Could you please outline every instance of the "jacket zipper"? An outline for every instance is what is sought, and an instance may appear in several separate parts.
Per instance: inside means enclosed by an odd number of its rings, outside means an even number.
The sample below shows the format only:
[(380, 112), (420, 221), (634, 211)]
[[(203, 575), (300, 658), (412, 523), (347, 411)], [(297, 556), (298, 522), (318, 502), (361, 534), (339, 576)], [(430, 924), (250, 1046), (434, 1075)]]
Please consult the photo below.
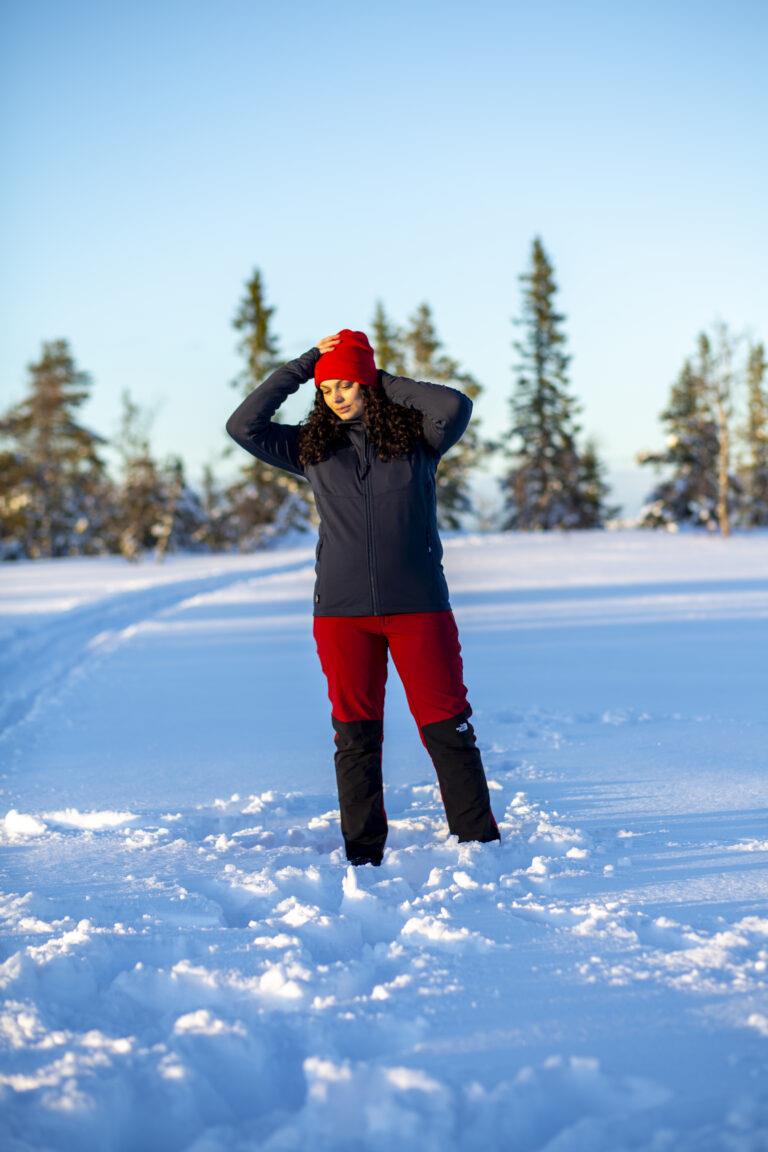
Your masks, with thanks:
[[(372, 502), (369, 484), (370, 468), (367, 468), (364, 479), (364, 488), (366, 516), (367, 549), (368, 553), (369, 575), (373, 615), (378, 615), (378, 599), (376, 593), (374, 573), (375, 556), (373, 542), (372, 519)], [(365, 435), (365, 461), (368, 465), (369, 445), (367, 435)]]
[[(317, 580), (318, 586), (321, 572), (320, 565), (320, 560), (324, 542), (324, 536), (320, 534), (319, 538), (316, 562), (318, 567)], [(319, 603), (320, 599), (320, 594), (318, 590), (315, 595), (315, 603)]]

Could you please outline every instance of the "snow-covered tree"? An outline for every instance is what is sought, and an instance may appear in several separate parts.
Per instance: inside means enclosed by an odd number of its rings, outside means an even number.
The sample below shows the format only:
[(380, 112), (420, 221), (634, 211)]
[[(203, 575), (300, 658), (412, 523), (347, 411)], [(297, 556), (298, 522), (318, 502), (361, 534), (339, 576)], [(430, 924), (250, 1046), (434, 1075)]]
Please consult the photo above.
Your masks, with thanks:
[(200, 503), (205, 517), (194, 535), (195, 540), (211, 551), (229, 551), (237, 547), (236, 526), (231, 514), (231, 510), (227, 496), (227, 486), (219, 479), (212, 463), (208, 462), (203, 466), (200, 490)]
[(0, 437), (7, 445), (0, 453), (0, 554), (5, 557), (51, 557), (98, 553), (108, 550), (107, 527), (110, 514), (111, 488), (100, 450), (107, 440), (78, 422), (77, 411), (90, 396), (91, 376), (78, 368), (67, 341), (61, 339), (43, 343), (40, 359), (28, 366), (29, 376), (27, 395), (0, 418)]
[(117, 447), (121, 465), (121, 474), (118, 486), (118, 509), (116, 527), (118, 549), (127, 559), (138, 560), (142, 552), (155, 547), (163, 531), (163, 520), (166, 513), (167, 493), (160, 466), (152, 455), (149, 438), (150, 415), (139, 407), (125, 389), (122, 394), (122, 407), (120, 427), (117, 439)]
[(206, 522), (206, 511), (198, 493), (188, 484), (182, 459), (172, 455), (161, 468), (161, 480), (163, 495), (163, 508), (156, 531), (156, 556), (160, 560), (166, 552), (187, 551), (200, 551), (205, 549), (204, 537)]
[(35, 493), (34, 474), (20, 448), (14, 446), (0, 450), (0, 560), (21, 559), (35, 555), (34, 535), (35, 521), (33, 510)]
[(768, 527), (768, 381), (765, 348), (761, 342), (749, 348), (746, 371), (746, 418), (742, 431), (742, 437), (745, 449), (745, 457), (739, 472), (744, 492), (744, 503), (741, 520), (748, 527)]
[(613, 505), (608, 502), (610, 487), (605, 478), (605, 466), (599, 456), (595, 439), (591, 436), (586, 442), (580, 454), (579, 499), (579, 528), (603, 528), (607, 520), (617, 517), (621, 509), (619, 505)]
[(722, 522), (727, 531), (727, 518), (724, 514), (738, 497), (740, 486), (729, 466), (729, 423), (732, 413), (733, 372), (730, 363), (732, 352), (727, 331), (721, 328), (718, 334), (719, 346), (715, 351), (710, 338), (705, 332), (699, 334), (695, 356), (686, 358), (678, 376), (672, 385), (668, 405), (659, 417), (666, 428), (666, 444), (660, 452), (642, 451), (637, 457), (639, 464), (650, 464), (657, 470), (666, 469), (667, 473), (656, 485), (641, 513), (641, 525), (655, 527), (687, 524), (716, 530)]

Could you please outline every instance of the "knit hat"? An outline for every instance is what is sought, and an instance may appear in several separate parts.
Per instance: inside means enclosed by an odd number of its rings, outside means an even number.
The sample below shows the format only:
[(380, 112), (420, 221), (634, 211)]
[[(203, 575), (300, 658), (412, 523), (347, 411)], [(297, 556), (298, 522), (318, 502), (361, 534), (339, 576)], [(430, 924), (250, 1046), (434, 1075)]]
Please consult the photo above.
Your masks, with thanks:
[(339, 341), (330, 351), (321, 354), (315, 365), (314, 376), (316, 387), (326, 380), (333, 379), (357, 381), (362, 385), (374, 387), (378, 381), (373, 350), (364, 332), (343, 329), (338, 333)]

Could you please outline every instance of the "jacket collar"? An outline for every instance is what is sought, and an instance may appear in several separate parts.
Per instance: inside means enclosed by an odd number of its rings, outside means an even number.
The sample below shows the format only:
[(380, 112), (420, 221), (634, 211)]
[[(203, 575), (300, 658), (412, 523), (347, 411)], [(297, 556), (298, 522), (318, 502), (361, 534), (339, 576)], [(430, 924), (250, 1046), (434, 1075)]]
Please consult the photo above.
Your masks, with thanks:
[(361, 478), (365, 476), (369, 469), (370, 465), (368, 458), (368, 447), (369, 441), (366, 433), (365, 422), (362, 415), (345, 420), (339, 417), (337, 419), (337, 424), (344, 426), (357, 453), (358, 459), (358, 471)]

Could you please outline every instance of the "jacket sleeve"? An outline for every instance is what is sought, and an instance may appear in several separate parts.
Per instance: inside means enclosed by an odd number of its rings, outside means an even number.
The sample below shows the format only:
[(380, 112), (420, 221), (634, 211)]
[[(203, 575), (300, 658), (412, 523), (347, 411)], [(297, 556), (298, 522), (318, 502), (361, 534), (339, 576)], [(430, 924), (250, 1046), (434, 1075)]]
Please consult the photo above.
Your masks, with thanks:
[(315, 364), (320, 355), (320, 349), (313, 347), (299, 357), (279, 367), (249, 394), (229, 418), (226, 424), (226, 431), (241, 447), (266, 463), (306, 478), (298, 457), (299, 426), (276, 422), (271, 419), (285, 399), (313, 376)]
[(448, 451), (463, 435), (469, 423), (473, 407), (472, 400), (464, 393), (451, 387), (430, 382), (413, 380), (402, 376), (394, 376), (383, 370), (379, 370), (381, 384), (387, 396), (391, 401), (423, 412), (423, 433), (428, 443), (441, 455)]

